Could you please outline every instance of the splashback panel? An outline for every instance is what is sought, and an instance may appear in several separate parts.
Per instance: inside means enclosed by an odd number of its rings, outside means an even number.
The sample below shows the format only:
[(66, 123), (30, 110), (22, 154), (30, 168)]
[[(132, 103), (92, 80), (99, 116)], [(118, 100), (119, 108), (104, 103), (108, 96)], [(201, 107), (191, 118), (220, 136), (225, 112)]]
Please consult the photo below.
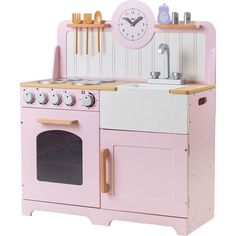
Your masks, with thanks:
[(86, 33), (84, 29), (79, 32), (79, 54), (75, 56), (75, 32), (71, 31), (67, 32), (66, 39), (66, 70), (67, 76), (78, 76), (96, 78), (106, 78), (144, 80), (148, 78), (151, 71), (160, 71), (162, 76), (166, 76), (166, 56), (158, 54), (158, 48), (161, 43), (167, 43), (170, 48), (170, 66), (171, 72), (181, 72), (184, 78), (189, 81), (204, 82), (206, 73), (205, 69), (206, 63), (206, 43), (205, 34), (201, 32), (157, 32), (150, 43), (146, 47), (139, 49), (127, 49), (115, 41), (110, 31), (103, 31), (101, 34), (101, 54), (97, 52), (97, 29), (92, 29), (89, 33), (89, 54), (87, 57), (85, 51)]

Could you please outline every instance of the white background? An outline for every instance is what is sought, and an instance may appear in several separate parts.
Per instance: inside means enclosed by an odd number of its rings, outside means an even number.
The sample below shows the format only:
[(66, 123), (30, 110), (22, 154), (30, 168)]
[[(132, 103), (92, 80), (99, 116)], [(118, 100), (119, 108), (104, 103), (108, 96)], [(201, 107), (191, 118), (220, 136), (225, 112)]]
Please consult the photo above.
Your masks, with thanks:
[[(0, 2), (0, 84), (1, 88), (0, 97), (1, 106), (0, 123), (0, 229), (0, 235), (22, 235), (27, 236), (32, 235), (36, 236), (63, 235), (103, 235), (146, 235), (150, 236), (155, 235), (170, 236), (175, 234), (174, 229), (157, 226), (114, 221), (110, 227), (96, 226), (92, 225), (88, 219), (83, 217), (41, 212), (36, 212), (33, 217), (21, 217), (21, 210), (20, 135), (19, 82), (51, 77), (53, 52), (56, 41), (57, 26), (60, 21), (71, 18), (71, 12), (94, 12), (101, 9), (105, 19), (110, 19), (115, 8), (123, 0), (15, 0), (6, 0)], [(236, 20), (234, 2), (233, 0), (216, 1), (196, 0), (167, 0), (166, 4), (170, 5), (171, 11), (179, 11), (181, 18), (184, 11), (191, 11), (193, 20), (207, 20), (215, 24), (217, 31), (217, 128), (216, 151), (216, 215), (215, 219), (192, 234), (194, 236), (227, 235), (236, 235), (235, 201), (236, 197), (235, 189), (236, 173), (236, 155), (235, 120), (236, 98), (235, 94), (236, 82), (236, 31), (235, 24)], [(148, 3), (157, 16), (158, 6), (164, 2), (149, 0)]]

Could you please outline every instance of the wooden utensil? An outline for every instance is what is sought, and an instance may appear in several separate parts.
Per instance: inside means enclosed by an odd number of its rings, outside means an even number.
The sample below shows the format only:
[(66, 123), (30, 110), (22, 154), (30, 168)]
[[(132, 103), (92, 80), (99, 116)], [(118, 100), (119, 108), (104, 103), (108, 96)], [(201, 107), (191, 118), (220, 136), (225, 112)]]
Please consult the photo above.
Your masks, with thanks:
[[(94, 23), (97, 24), (101, 24), (102, 22), (102, 13), (100, 11), (96, 11), (94, 17)], [(100, 34), (100, 28), (98, 28), (98, 52), (102, 51), (101, 50), (101, 44), (100, 39), (101, 41)]]
[[(72, 16), (72, 23), (75, 24), (80, 24), (82, 22), (81, 18), (81, 14), (79, 13), (73, 13)], [(78, 54), (78, 27), (76, 27), (76, 54)]]
[[(91, 24), (92, 22), (92, 14), (90, 13), (85, 13), (84, 16), (84, 22), (82, 23), (87, 24)], [(90, 54), (89, 53), (88, 45), (89, 43), (89, 27), (86, 27), (86, 55)]]

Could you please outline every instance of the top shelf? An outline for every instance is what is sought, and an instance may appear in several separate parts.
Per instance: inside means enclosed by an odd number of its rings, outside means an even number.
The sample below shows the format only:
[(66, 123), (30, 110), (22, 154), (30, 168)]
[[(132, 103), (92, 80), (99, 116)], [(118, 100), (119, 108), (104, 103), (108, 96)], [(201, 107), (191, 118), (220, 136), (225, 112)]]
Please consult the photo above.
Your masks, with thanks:
[(186, 24), (180, 23), (178, 24), (155, 24), (154, 28), (155, 26), (155, 28), (164, 29), (180, 29), (187, 30), (200, 29), (201, 27), (201, 25), (199, 24)]
[(74, 24), (70, 23), (72, 24), (67, 24), (67, 27), (72, 28), (107, 28), (111, 27), (111, 25), (106, 23), (96, 24), (93, 22), (90, 23), (92, 24), (83, 24), (85, 23), (78, 24)]
[[(163, 29), (174, 29), (191, 30), (200, 29), (202, 26), (199, 24), (188, 24), (180, 23), (178, 24), (156, 24), (155, 23), (154, 28)], [(111, 24), (104, 23), (98, 24), (94, 24), (94, 22), (90, 23), (92, 24), (83, 24), (85, 23), (77, 24), (71, 24), (73, 23), (67, 24), (67, 27), (72, 28), (107, 28), (111, 27)]]

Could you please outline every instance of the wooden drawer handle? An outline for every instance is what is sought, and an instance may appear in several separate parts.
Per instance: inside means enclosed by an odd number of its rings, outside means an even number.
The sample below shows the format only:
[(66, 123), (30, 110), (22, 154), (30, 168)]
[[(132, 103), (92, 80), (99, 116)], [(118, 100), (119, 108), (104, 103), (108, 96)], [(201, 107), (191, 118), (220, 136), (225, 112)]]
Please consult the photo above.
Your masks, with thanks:
[(77, 120), (57, 120), (49, 119), (45, 119), (41, 118), (43, 119), (38, 119), (37, 122), (44, 125), (68, 125), (66, 126), (75, 125), (79, 125), (79, 121)]
[(104, 193), (108, 193), (109, 189), (109, 187), (107, 183), (106, 182), (106, 171), (107, 173), (106, 166), (106, 162), (110, 154), (109, 150), (108, 149), (104, 149), (103, 151), (102, 149), (101, 156), (101, 192)]

